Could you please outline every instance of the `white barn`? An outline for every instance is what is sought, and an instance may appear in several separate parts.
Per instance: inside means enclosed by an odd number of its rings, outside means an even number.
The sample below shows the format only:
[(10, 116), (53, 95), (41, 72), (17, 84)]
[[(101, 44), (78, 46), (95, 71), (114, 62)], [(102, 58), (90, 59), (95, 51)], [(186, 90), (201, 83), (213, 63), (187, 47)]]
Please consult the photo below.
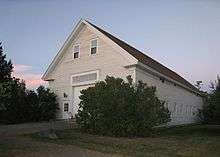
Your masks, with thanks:
[(93, 85), (97, 81), (105, 79), (107, 75), (116, 77), (120, 77), (124, 79), (130, 74), (135, 82), (141, 80), (149, 85), (157, 86), (157, 94), (159, 98), (167, 102), (168, 108), (171, 112), (171, 120), (170, 124), (174, 125), (179, 124), (192, 123), (197, 121), (196, 111), (203, 106), (203, 100), (198, 90), (191, 84), (179, 75), (143, 53), (119, 39), (91, 23), (85, 20), (80, 20), (62, 47), (49, 66), (42, 79), (49, 82), (49, 87), (58, 95), (58, 99), (60, 106), (60, 111), (57, 118), (68, 119), (69, 113), (76, 114), (78, 109), (78, 105), (80, 101), (79, 96), (81, 90)]

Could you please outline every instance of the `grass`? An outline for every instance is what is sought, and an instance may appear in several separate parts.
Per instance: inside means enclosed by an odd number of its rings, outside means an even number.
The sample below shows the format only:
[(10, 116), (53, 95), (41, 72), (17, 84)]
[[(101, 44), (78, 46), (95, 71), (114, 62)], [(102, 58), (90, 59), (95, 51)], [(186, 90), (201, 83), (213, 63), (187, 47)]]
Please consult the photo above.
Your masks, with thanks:
[(66, 130), (58, 133), (60, 138), (55, 140), (53, 140), (42, 138), (37, 134), (32, 134), (31, 137), (38, 140), (48, 142), (54, 142), (60, 144), (69, 145), (73, 145), (105, 153), (116, 154), (124, 156), (146, 156), (169, 157), (220, 157), (220, 126), (196, 125), (191, 125), (189, 126), (183, 126), (179, 127), (158, 129), (156, 134), (151, 137), (139, 138), (120, 138), (100, 136), (82, 133), (77, 130)]

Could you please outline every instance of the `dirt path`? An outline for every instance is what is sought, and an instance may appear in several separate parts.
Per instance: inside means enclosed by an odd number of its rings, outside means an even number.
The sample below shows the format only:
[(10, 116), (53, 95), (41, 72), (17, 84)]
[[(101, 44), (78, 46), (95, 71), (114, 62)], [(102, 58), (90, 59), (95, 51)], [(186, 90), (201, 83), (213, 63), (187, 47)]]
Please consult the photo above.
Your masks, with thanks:
[(79, 148), (74, 146), (62, 145), (55, 144), (51, 143), (46, 143), (42, 142), (34, 141), (32, 139), (24, 137), (8, 137), (4, 138), (0, 138), (0, 156), (3, 157), (107, 157), (112, 155), (108, 155), (93, 151)]
[[(48, 126), (50, 127), (50, 124), (44, 123), (32, 123), (30, 124), (24, 124), (5, 126), (0, 126), (0, 157), (106, 157), (113, 156), (111, 155), (104, 154), (86, 149), (82, 149), (71, 145), (62, 145), (50, 143), (36, 141), (28, 137), (21, 136), (21, 134), (31, 133), (49, 129)], [(61, 125), (64, 129), (66, 126), (62, 124), (63, 125), (60, 124), (59, 126), (61, 130), (62, 129)]]
[(30, 133), (38, 132), (47, 130), (52, 128), (57, 130), (61, 130), (69, 128), (69, 125), (68, 121), (60, 120), (61, 121), (50, 122), (32, 123), (17, 124), (7, 125), (0, 125), (0, 139), (1, 137), (1, 136), (16, 135)]

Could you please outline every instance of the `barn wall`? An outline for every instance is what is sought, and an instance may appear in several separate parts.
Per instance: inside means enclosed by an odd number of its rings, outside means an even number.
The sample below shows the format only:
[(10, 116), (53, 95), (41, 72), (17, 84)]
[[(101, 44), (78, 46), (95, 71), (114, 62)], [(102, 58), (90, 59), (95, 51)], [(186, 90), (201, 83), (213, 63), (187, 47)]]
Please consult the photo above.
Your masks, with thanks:
[(196, 115), (199, 108), (201, 108), (203, 103), (202, 98), (193, 93), (188, 91), (181, 87), (170, 82), (165, 81), (164, 83), (156, 76), (154, 76), (139, 68), (137, 68), (136, 71), (136, 80), (141, 80), (146, 83), (150, 86), (156, 86), (157, 92), (158, 97), (162, 100), (164, 100), (168, 103), (166, 104), (171, 114), (171, 122), (168, 124), (173, 125), (187, 123), (193, 123), (197, 121), (198, 121), (198, 119)]

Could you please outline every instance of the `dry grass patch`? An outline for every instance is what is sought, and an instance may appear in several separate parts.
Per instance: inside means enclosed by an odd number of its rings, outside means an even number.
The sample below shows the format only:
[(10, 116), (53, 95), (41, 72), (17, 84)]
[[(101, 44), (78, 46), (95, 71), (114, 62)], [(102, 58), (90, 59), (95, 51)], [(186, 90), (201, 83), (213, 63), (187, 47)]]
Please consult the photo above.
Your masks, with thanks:
[(170, 128), (166, 128), (155, 130), (155, 133), (151, 137), (137, 138), (120, 138), (100, 136), (82, 133), (77, 130), (66, 130), (58, 133), (60, 138), (55, 140), (44, 139), (35, 134), (31, 136), (35, 139), (47, 142), (53, 142), (61, 144), (74, 145), (85, 148), (106, 153), (117, 154), (124, 156), (147, 156), (170, 157), (192, 157), (190, 156), (199, 157), (208, 157), (206, 156), (219, 157), (220, 155), (220, 126), (196, 125), (192, 125), (190, 126), (185, 126)]

